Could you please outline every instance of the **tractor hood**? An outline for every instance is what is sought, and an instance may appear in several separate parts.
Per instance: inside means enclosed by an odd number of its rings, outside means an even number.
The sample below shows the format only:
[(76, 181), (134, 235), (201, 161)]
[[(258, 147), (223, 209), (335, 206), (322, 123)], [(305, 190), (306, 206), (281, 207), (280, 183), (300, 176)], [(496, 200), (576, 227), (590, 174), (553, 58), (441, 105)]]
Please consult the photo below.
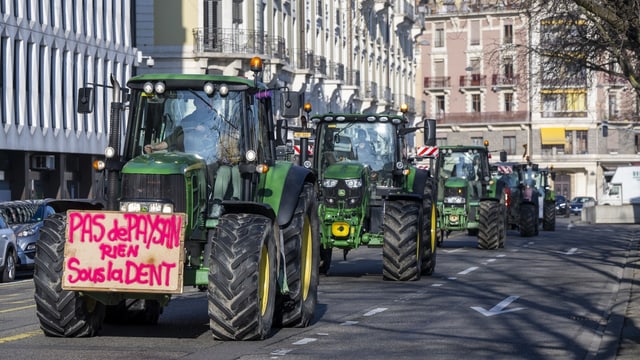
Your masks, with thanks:
[(450, 188), (458, 188), (467, 187), (468, 185), (468, 180), (464, 178), (460, 177), (452, 177), (448, 179), (447, 179), (445, 183), (445, 187)]
[(329, 165), (326, 169), (324, 173), (324, 178), (333, 179), (347, 179), (360, 178), (364, 170), (365, 165), (355, 162), (341, 162), (335, 164)]
[(166, 152), (164, 153), (157, 153), (139, 156), (129, 161), (123, 168), (122, 173), (149, 174), (159, 174), (163, 175), (176, 174), (183, 174), (190, 170), (207, 167), (202, 159), (194, 155), (185, 153), (175, 152)]

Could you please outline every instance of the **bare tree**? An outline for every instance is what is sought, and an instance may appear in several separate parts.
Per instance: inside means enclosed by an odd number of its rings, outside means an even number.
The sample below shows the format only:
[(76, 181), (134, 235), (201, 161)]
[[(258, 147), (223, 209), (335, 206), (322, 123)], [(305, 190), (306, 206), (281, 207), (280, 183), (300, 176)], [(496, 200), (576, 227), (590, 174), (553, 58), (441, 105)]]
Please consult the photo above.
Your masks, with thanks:
[(640, 94), (640, 0), (521, 0), (522, 11), (528, 15), (532, 25), (532, 36), (539, 35), (539, 41), (525, 45), (529, 52), (539, 55), (542, 81), (547, 83), (551, 81), (562, 82), (564, 86), (588, 81), (587, 71), (606, 76), (610, 80), (615, 79), (626, 81)]

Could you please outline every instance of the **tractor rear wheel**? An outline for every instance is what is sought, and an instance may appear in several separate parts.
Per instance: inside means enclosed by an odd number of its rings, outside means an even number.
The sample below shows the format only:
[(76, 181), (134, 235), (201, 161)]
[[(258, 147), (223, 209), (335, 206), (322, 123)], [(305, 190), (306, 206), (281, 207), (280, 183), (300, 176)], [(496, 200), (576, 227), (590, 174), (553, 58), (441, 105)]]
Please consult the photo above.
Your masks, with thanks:
[(383, 276), (385, 280), (405, 281), (410, 280), (419, 280), (421, 273), (422, 255), (423, 253), (420, 247), (422, 243), (421, 213), (419, 204), (411, 201), (401, 200), (387, 202), (384, 220), (383, 265)]
[(523, 237), (530, 237), (536, 235), (536, 231), (538, 226), (538, 210), (535, 204), (531, 203), (525, 203), (520, 205), (520, 235)]
[(500, 203), (495, 201), (480, 201), (479, 210), (478, 214), (479, 218), (478, 239), (478, 248), (492, 250), (499, 248), (502, 229), (501, 222), (503, 221)]
[(284, 236), (284, 249), (286, 265), (288, 292), (283, 295), (281, 289), (277, 293), (276, 314), (274, 319), (277, 326), (283, 326), (304, 327), (308, 326), (314, 315), (317, 302), (317, 290), (319, 278), (319, 253), (320, 249), (319, 230), (319, 223), (316, 211), (315, 191), (312, 184), (308, 183), (304, 185), (303, 192), (299, 198), (296, 210), (292, 219), (282, 231)]
[(555, 231), (556, 215), (555, 202), (551, 201), (544, 201), (543, 206), (543, 230), (548, 231)]
[(275, 308), (276, 276), (276, 247), (272, 220), (264, 216), (253, 214), (230, 214), (221, 216), (218, 225), (210, 238), (213, 243), (209, 265), (208, 310), (213, 338), (221, 340), (253, 340), (264, 339), (270, 333)]
[(422, 246), (423, 252), (421, 270), (422, 275), (432, 275), (435, 269), (437, 252), (436, 251), (438, 241), (437, 236), (438, 232), (436, 228), (437, 221), (436, 218), (436, 207), (431, 204), (424, 210), (423, 223), (423, 244)]
[(41, 328), (47, 336), (64, 337), (88, 337), (97, 335), (103, 324), (105, 313), (105, 305), (93, 299), (82, 295), (78, 292), (62, 290), (62, 275), (64, 260), (64, 251), (66, 228), (66, 213), (57, 213), (45, 219), (41, 229), (35, 256), (35, 264), (33, 277), (35, 286), (36, 313), (39, 319)]

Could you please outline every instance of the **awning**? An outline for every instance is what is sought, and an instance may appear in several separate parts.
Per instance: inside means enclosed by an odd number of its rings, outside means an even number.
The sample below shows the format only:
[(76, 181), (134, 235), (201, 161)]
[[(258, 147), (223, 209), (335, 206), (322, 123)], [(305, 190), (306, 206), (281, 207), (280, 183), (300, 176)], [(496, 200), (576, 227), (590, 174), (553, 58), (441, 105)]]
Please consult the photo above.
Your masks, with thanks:
[(544, 145), (565, 145), (565, 128), (541, 128), (541, 143)]

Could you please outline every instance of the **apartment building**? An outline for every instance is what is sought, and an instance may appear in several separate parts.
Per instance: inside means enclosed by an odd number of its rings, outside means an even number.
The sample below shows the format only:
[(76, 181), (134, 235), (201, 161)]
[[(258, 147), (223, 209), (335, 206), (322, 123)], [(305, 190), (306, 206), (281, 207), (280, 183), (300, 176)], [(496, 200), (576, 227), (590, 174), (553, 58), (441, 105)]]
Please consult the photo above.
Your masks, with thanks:
[(140, 68), (139, 72), (186, 72), (243, 75), (252, 56), (264, 57), (266, 66), (263, 78), (284, 102), (289, 100), (294, 106), (280, 109), (278, 116), (289, 118), (295, 123), (301, 115), (302, 104), (308, 101), (312, 106), (312, 113), (341, 112), (399, 112), (401, 103), (408, 103), (410, 110), (408, 115), (412, 122), (415, 116), (416, 73), (418, 64), (415, 46), (415, 36), (420, 32), (421, 23), (417, 17), (415, 3), (411, 0), (276, 0), (272, 1), (250, 0), (186, 0), (178, 2), (167, 0), (138, 0), (136, 4), (137, 24), (136, 45), (145, 57), (150, 56), (154, 61), (154, 68)]
[[(0, 200), (47, 198), (87, 198), (94, 192), (94, 174), (91, 167), (92, 160), (101, 155), (107, 144), (107, 139), (110, 91), (106, 87), (112, 74), (122, 83), (131, 76), (136, 59), (136, 52), (131, 39), (131, 0), (101, 1), (76, 1), (42, 0), (4, 1), (0, 2), (0, 106)], [(93, 115), (76, 114), (77, 89), (92, 83), (96, 90)]]
[(423, 80), (421, 85), (420, 115), (438, 119), (437, 132), (439, 145), (480, 144), (486, 139), (494, 151), (506, 150), (511, 161), (522, 161), (527, 157), (544, 167), (553, 166), (556, 172), (555, 189), (557, 193), (570, 197), (584, 195), (598, 197), (610, 176), (617, 166), (640, 163), (640, 148), (637, 98), (623, 80), (586, 72), (557, 82), (558, 72), (545, 68), (543, 59), (532, 55), (524, 48), (551, 40), (553, 36), (551, 23), (544, 18), (529, 19), (510, 1), (485, 0), (481, 1), (439, 0), (422, 5), (418, 10), (424, 17), (424, 31), (418, 39), (421, 62), (418, 73)]

